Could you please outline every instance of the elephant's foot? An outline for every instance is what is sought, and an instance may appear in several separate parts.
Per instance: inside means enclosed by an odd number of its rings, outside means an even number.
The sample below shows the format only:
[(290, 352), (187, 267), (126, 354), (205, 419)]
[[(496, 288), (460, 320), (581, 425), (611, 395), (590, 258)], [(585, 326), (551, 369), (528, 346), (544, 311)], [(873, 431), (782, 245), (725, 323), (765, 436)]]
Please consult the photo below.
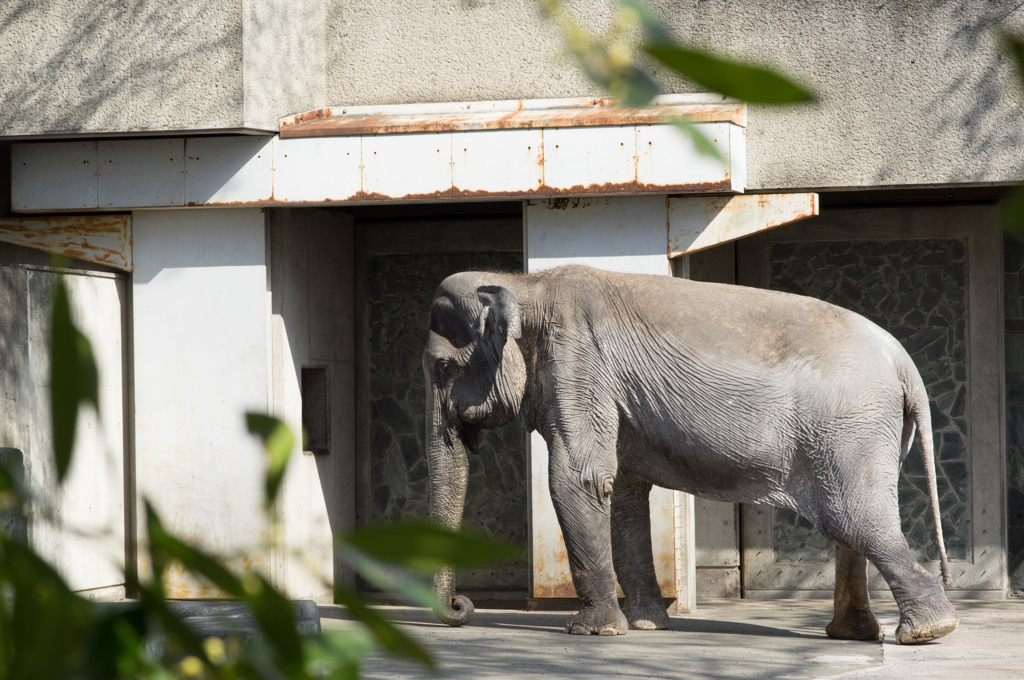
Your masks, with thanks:
[(896, 639), (901, 644), (918, 644), (932, 641), (952, 633), (958, 625), (958, 617), (950, 605), (948, 613), (936, 620), (921, 623), (902, 617), (896, 632)]
[(604, 636), (609, 635), (624, 635), (629, 628), (629, 624), (625, 616), (616, 604), (603, 606), (585, 607), (571, 619), (567, 622), (565, 631), (570, 634), (579, 635), (595, 634)]
[(827, 635), (832, 639), (870, 641), (881, 640), (884, 636), (880, 625), (872, 610), (865, 608), (854, 608), (850, 607), (841, 612), (837, 611), (833, 619), (826, 628)]
[(949, 634), (955, 630), (958, 624), (958, 617), (955, 610), (942, 593), (922, 606), (901, 607), (901, 619), (895, 635), (897, 641), (902, 644), (918, 644), (928, 642), (942, 637)]
[(670, 620), (661, 598), (657, 600), (640, 603), (632, 603), (627, 599), (622, 611), (628, 622), (629, 628), (633, 630), (660, 630), (668, 628)]

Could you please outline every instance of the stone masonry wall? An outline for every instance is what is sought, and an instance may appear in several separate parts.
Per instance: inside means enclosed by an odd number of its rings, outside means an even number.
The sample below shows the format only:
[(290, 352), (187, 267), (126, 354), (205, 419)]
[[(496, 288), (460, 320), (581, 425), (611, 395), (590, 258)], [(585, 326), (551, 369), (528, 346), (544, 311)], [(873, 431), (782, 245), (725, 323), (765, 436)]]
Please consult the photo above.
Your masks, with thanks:
[[(861, 314), (891, 333), (908, 351), (922, 375), (929, 395), (937, 459), (936, 471), (944, 538), (949, 559), (967, 559), (971, 540), (970, 523), (967, 397), (966, 252), (962, 241), (933, 239), (921, 241), (798, 243), (778, 243), (770, 245), (770, 285), (773, 289), (815, 297)], [(903, 531), (917, 559), (938, 560), (920, 448), (917, 440), (902, 467), (898, 489)], [(804, 518), (789, 510), (777, 510), (773, 535), (777, 561), (826, 561), (834, 558), (833, 545)], [(1024, 396), (1024, 375), (1021, 392)]]
[(1004, 277), (1006, 385), (1007, 450), (1008, 516), (1008, 570), (1011, 594), (1019, 597), (1024, 596), (1024, 243), (1010, 235), (1004, 238)]
[[(428, 514), (428, 469), (425, 454), (425, 388), (420, 355), (426, 341), (429, 308), (438, 285), (450, 274), (471, 269), (510, 272), (522, 272), (522, 256), (519, 252), (469, 255), (381, 256), (372, 258), (369, 291), (369, 302), (372, 420), (371, 443), (371, 474), (374, 519), (422, 518)], [(521, 425), (516, 423), (485, 433), (477, 455), (469, 454), (469, 479), (463, 521), (491, 535), (501, 537), (522, 548), (518, 561), (526, 562), (527, 523), (525, 433)]]

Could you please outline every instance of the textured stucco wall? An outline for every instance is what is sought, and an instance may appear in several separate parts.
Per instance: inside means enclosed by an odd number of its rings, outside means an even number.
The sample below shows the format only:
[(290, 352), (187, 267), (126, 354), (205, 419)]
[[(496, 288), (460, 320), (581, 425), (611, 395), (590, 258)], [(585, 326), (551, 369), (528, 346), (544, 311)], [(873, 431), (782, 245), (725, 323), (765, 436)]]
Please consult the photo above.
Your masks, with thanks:
[(19, 134), (242, 126), (242, 31), (241, 0), (204, 2), (177, 0), (158, 2), (99, 0), (91, 3), (72, 0), (10, 0), (0, 5), (0, 134)]
[[(803, 188), (1012, 181), (1024, 170), (1020, 101), (1008, 62), (999, 54), (995, 27), (1021, 31), (1024, 16), (1017, 1), (908, 0), (903, 2), (853, 3), (842, 0), (657, 0), (650, 3), (680, 37), (723, 53), (771, 64), (803, 79), (822, 96), (817, 105), (788, 109), (750, 107), (748, 135), (748, 186), (752, 188)], [(379, 104), (577, 96), (600, 94), (564, 57), (559, 38), (531, 1), (432, 0), (410, 4), (392, 0), (371, 3), (337, 0), (328, 7), (328, 100), (331, 105)], [(579, 15), (584, 24), (603, 29), (611, 19), (610, 2), (579, 3)], [(690, 92), (702, 89), (666, 76), (656, 69), (667, 91)]]
[(325, 34), (325, 4), (320, 0), (243, 0), (244, 119), (247, 127), (276, 131), (280, 117), (322, 107), (330, 103), (325, 99), (327, 78)]
[(324, 105), (324, 6), (312, 0), (285, 2), (278, 0), (127, 0), (8, 0), (0, 4), (0, 135), (92, 133), (240, 128), (276, 129), (279, 116)]

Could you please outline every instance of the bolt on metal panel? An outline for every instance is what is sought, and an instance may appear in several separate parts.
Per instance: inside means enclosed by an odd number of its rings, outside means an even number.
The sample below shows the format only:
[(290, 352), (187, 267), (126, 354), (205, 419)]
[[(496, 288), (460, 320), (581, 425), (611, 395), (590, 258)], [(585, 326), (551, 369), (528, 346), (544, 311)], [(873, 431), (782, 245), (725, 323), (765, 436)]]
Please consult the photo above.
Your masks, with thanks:
[[(341, 197), (356, 196), (362, 189), (361, 159), (362, 142), (359, 137), (293, 139), (286, 143), (274, 141), (274, 201), (280, 203), (320, 203), (337, 200)], [(317, 172), (307, 172), (308, 168), (315, 168)]]
[(98, 204), (101, 209), (114, 209), (128, 205), (135, 207), (170, 207), (183, 205), (185, 201), (185, 140), (181, 138), (153, 138), (129, 140), (99, 141), (97, 170)]
[(543, 190), (545, 173), (544, 136), (542, 130), (500, 130), (482, 134), (475, 132), (455, 132), (451, 134), (453, 197), (470, 198), (483, 195), (503, 194), (514, 196)]
[(84, 142), (62, 142), (23, 144), (16, 144), (12, 147), (11, 170), (12, 210), (17, 212), (28, 211), (59, 211), (95, 209), (99, 207), (97, 193), (97, 141)]
[(247, 137), (203, 137), (187, 138), (185, 142), (185, 206), (241, 206), (253, 204), (266, 204), (273, 201), (273, 147), (274, 137), (264, 136)]

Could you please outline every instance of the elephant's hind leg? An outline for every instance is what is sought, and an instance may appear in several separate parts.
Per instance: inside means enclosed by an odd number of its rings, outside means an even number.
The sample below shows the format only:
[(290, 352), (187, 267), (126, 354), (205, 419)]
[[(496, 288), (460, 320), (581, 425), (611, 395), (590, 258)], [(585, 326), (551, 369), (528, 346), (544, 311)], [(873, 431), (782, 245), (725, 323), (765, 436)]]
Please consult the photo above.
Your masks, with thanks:
[(668, 628), (669, 620), (655, 572), (651, 539), (649, 498), (652, 485), (621, 470), (615, 481), (611, 501), (611, 526), (612, 554), (615, 572), (625, 596), (623, 611), (632, 630), (652, 630)]
[[(903, 644), (926, 642), (951, 633), (957, 626), (958, 618), (939, 581), (921, 566), (909, 548), (901, 530), (895, 480), (897, 470), (894, 466), (887, 474), (888, 478), (878, 475), (873, 478), (866, 477), (863, 486), (848, 488), (840, 495), (846, 502), (834, 504), (824, 518), (825, 528), (829, 534), (872, 562), (884, 577), (900, 609), (901, 619), (896, 632), (896, 640)], [(845, 558), (849, 571), (861, 575), (861, 567), (850, 558)], [(837, 581), (836, 610), (840, 608), (839, 585)], [(883, 491), (872, 493), (872, 488)], [(840, 566), (845, 561), (840, 556)]]
[(881, 627), (869, 605), (867, 574), (867, 561), (865, 557), (853, 550), (837, 545), (836, 576), (834, 596), (834, 617), (825, 630), (829, 638), (848, 640), (880, 640), (883, 636)]

